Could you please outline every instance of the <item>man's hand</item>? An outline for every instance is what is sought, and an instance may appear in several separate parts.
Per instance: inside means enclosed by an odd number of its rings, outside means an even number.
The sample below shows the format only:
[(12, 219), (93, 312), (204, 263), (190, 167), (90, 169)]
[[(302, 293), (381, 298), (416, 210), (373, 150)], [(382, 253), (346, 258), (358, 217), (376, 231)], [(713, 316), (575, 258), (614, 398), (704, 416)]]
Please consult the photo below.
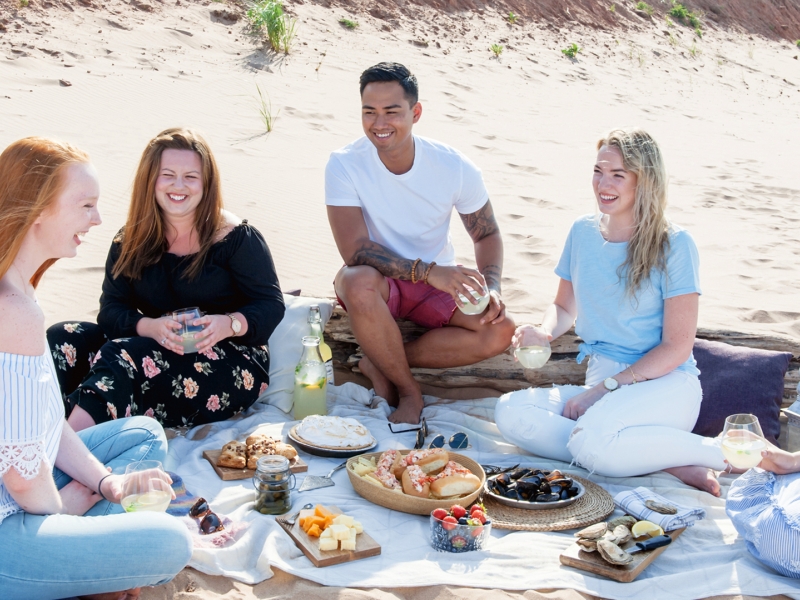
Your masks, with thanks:
[(480, 302), (467, 290), (466, 285), (480, 293), (486, 289), (486, 282), (482, 274), (476, 270), (461, 266), (446, 266), (434, 265), (430, 270), (427, 283), (433, 287), (450, 295), (460, 308), (465, 304), (459, 297), (459, 293), (476, 305)]
[(577, 420), (592, 406), (604, 396), (607, 392), (603, 386), (599, 385), (589, 389), (568, 400), (561, 415), (572, 420)]
[(487, 323), (494, 324), (500, 323), (505, 319), (506, 311), (505, 305), (499, 292), (495, 290), (489, 291), (490, 297), (490, 302), (480, 322), (482, 325)]

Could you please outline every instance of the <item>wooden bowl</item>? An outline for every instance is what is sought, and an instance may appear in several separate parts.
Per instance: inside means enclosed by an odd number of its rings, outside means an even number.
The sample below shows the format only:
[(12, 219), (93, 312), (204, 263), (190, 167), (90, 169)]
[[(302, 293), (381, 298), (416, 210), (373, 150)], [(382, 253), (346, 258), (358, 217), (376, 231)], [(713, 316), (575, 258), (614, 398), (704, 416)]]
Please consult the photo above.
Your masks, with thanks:
[[(457, 453), (449, 452), (450, 459), (468, 469), (480, 479), (481, 484), (477, 490), (466, 496), (450, 497), (444, 499), (420, 498), (392, 491), (388, 489), (379, 487), (364, 480), (352, 470), (352, 465), (357, 462), (359, 457), (354, 457), (348, 460), (346, 469), (352, 485), (356, 492), (365, 499), (375, 504), (394, 510), (407, 513), (428, 516), (435, 508), (443, 508), (448, 509), (454, 504), (460, 504), (467, 508), (479, 498), (486, 480), (485, 472), (477, 462), (466, 456)], [(360, 457), (366, 458), (375, 457), (376, 462), (383, 453), (379, 452), (361, 454)]]

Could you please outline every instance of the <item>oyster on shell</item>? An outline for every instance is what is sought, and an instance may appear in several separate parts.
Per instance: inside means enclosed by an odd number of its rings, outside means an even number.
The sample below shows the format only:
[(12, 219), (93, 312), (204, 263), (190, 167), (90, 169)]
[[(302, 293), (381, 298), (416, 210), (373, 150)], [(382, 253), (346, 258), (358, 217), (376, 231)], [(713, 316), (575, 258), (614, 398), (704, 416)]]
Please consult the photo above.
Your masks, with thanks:
[(645, 500), (645, 506), (649, 509), (655, 512), (662, 514), (669, 515), (673, 515), (677, 513), (677, 507), (651, 499)]
[(633, 556), (621, 548), (616, 544), (607, 540), (599, 540), (597, 543), (597, 550), (603, 559), (614, 565), (623, 565), (628, 564), (633, 561)]
[(608, 526), (604, 521), (590, 526), (574, 534), (575, 537), (587, 540), (598, 540), (606, 534), (608, 530)]
[(637, 521), (636, 518), (629, 515), (624, 516), (615, 518), (609, 521), (608, 522), (608, 528), (613, 531), (618, 525), (623, 525), (629, 529), (633, 527)]
[(581, 550), (588, 552), (595, 552), (597, 549), (597, 542), (594, 540), (578, 539), (576, 543), (580, 546)]
[(617, 525), (610, 534), (606, 535), (605, 539), (612, 541), (618, 545), (621, 545), (631, 540), (632, 538), (632, 534), (630, 530), (624, 525)]

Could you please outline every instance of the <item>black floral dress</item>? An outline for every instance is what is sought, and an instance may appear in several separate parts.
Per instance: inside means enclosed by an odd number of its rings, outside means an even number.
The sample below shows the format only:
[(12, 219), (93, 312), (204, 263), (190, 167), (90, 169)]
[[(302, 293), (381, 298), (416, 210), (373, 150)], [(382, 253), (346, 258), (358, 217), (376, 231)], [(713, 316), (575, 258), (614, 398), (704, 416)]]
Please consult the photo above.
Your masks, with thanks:
[[(108, 258), (98, 323), (66, 322), (51, 326), (47, 333), (68, 414), (75, 405), (81, 406), (97, 422), (135, 415), (151, 416), (165, 426), (192, 426), (226, 419), (251, 406), (269, 385), (269, 353), (266, 342), (282, 318), (285, 308), (271, 256), (262, 235), (245, 221), (209, 250), (202, 272), (195, 280), (188, 281), (181, 275), (191, 258), (165, 253), (159, 263), (146, 268), (139, 280), (112, 277), (111, 273), (120, 251), (120, 235), (113, 243)], [(136, 335), (136, 324), (143, 317), (157, 318), (166, 313), (189, 306), (197, 306), (208, 314), (243, 313), (249, 328), (244, 336), (224, 339), (205, 352), (179, 355), (161, 346), (157, 341)]]

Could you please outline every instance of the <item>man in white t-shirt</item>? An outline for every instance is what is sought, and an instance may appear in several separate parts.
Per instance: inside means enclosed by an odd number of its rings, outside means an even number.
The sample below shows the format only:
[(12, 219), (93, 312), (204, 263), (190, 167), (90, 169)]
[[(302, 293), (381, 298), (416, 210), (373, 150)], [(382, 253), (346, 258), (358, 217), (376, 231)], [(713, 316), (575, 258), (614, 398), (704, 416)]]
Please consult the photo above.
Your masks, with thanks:
[[(502, 238), (479, 169), (455, 148), (411, 134), (422, 113), (416, 78), (403, 66), (396, 63), (379, 63), (361, 74), (362, 124), (365, 136), (331, 154), (326, 170), (326, 204), (333, 235), (345, 264), (334, 281), (337, 296), (351, 318), (352, 330), (365, 355), (358, 367), (372, 381), (376, 393), (398, 409), (388, 418), (393, 422), (418, 423), (423, 405), (419, 384), (415, 381), (409, 367), (445, 368), (475, 363), (506, 351), (516, 326), (506, 314), (500, 291), (503, 256)], [(453, 207), (457, 210), (474, 243), (477, 270), (457, 265), (449, 228)], [(479, 290), (485, 286), (491, 299), (483, 313), (469, 316), (456, 308), (463, 304), (458, 293), (469, 298), (468, 288)], [(421, 338), (404, 344), (395, 319), (406, 318), (429, 329)]]

